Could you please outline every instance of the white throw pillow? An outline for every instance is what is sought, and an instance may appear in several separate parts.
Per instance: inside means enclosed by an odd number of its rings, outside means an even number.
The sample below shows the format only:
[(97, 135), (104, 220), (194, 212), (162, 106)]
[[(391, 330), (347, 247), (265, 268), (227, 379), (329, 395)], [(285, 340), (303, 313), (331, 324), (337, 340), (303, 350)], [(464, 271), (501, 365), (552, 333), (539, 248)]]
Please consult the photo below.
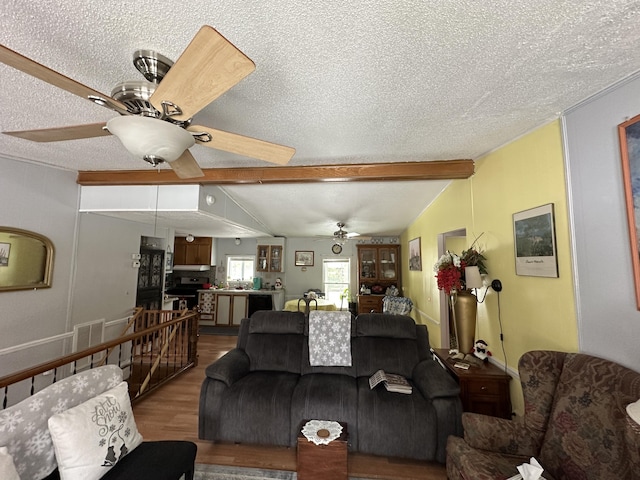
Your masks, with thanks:
[[(56, 464), (53, 447), (47, 423), (50, 416), (76, 406), (118, 385), (123, 379), (123, 371), (117, 365), (106, 365), (61, 379), (15, 405), (0, 411), (0, 444), (7, 447), (17, 470), (22, 479), (39, 480), (46, 478), (55, 470)], [(38, 381), (43, 381), (51, 377), (41, 377)]]
[(127, 383), (123, 382), (116, 387), (77, 406), (49, 418), (48, 424), (53, 443), (61, 480), (98, 480), (108, 472), (118, 461), (142, 442), (142, 437), (137, 429), (131, 407)]
[(5, 480), (21, 480), (16, 470), (13, 460), (6, 447), (0, 447), (0, 479)]

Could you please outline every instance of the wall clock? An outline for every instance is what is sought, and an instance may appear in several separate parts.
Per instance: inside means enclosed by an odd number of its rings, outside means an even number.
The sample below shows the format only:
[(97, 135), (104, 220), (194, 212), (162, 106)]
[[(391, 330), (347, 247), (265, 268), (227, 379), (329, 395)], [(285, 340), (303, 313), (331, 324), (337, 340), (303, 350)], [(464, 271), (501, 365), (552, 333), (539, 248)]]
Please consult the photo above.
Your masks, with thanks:
[(335, 254), (340, 254), (342, 251), (342, 247), (341, 245), (336, 243), (332, 247), (332, 252)]

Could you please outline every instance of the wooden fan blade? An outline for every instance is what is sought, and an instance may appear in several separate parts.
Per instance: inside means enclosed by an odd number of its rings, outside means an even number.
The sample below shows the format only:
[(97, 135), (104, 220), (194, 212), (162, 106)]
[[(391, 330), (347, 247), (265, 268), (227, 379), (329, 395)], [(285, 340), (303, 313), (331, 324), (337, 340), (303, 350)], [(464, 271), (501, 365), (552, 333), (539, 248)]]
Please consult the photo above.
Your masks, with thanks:
[(187, 148), (178, 159), (169, 163), (169, 164), (179, 178), (186, 179), (199, 177), (203, 177), (204, 174), (193, 156)]
[(186, 129), (193, 133), (204, 132), (209, 133), (212, 139), (208, 142), (202, 142), (196, 137), (196, 143), (200, 145), (241, 155), (266, 161), (272, 163), (283, 165), (287, 164), (295, 153), (294, 148), (277, 144), (208, 127), (197, 125), (192, 125)]
[(72, 140), (98, 137), (112, 135), (109, 131), (103, 128), (107, 123), (100, 123), (53, 128), (33, 130), (3, 132), (4, 134), (29, 140), (37, 142), (50, 142)]
[(173, 118), (184, 120), (189, 119), (214, 100), (239, 82), (255, 69), (255, 64), (231, 43), (213, 28), (205, 25), (199, 31), (160, 83), (150, 98), (151, 102), (155, 108), (162, 112), (162, 101), (169, 101), (176, 105), (182, 110), (182, 114), (173, 116)]
[(65, 76), (0, 44), (0, 62), (1, 62), (14, 68), (71, 93), (87, 99), (91, 96), (99, 97), (106, 100), (107, 106), (112, 105), (122, 110), (126, 111), (128, 107), (120, 102), (95, 90)]

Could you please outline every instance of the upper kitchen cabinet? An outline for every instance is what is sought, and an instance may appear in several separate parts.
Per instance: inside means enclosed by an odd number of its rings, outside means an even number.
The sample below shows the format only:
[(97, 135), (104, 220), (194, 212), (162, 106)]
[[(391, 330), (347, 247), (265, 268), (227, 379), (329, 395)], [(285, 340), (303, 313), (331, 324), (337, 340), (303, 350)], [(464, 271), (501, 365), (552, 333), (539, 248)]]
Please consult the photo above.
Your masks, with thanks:
[(256, 273), (265, 272), (282, 273), (285, 269), (284, 255), (285, 255), (285, 237), (261, 237), (257, 239), (257, 254)]
[(284, 251), (282, 245), (258, 245), (257, 250), (257, 261), (256, 272), (283, 272), (283, 257)]
[(212, 249), (213, 241), (211, 237), (196, 237), (190, 242), (186, 241), (186, 237), (175, 237), (174, 248), (174, 265), (211, 265), (212, 255)]
[(384, 286), (397, 285), (399, 289), (400, 273), (399, 268), (400, 254), (400, 245), (358, 245), (358, 281), (359, 285), (363, 284), (370, 287), (374, 285), (380, 285)]

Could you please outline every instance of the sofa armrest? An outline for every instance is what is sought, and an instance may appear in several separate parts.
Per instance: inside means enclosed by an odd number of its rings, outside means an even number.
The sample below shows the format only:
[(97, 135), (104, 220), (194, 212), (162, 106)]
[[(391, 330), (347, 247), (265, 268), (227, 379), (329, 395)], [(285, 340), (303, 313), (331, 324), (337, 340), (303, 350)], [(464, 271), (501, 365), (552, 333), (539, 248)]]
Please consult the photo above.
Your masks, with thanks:
[(464, 432), (464, 438), (468, 445), (475, 448), (512, 455), (537, 456), (539, 453), (542, 436), (541, 432), (537, 433), (527, 428), (521, 419), (511, 420), (474, 413), (466, 412), (462, 416), (462, 421)]
[(249, 373), (250, 362), (248, 356), (243, 350), (236, 348), (228, 352), (223, 356), (207, 367), (205, 371), (206, 376), (211, 379), (218, 380), (230, 386), (239, 379)]
[(436, 398), (452, 397), (456, 397), (460, 394), (460, 389), (457, 383), (438, 363), (431, 359), (427, 359), (422, 361), (415, 366), (412, 373), (412, 381), (419, 389), (424, 396), (432, 400)]

